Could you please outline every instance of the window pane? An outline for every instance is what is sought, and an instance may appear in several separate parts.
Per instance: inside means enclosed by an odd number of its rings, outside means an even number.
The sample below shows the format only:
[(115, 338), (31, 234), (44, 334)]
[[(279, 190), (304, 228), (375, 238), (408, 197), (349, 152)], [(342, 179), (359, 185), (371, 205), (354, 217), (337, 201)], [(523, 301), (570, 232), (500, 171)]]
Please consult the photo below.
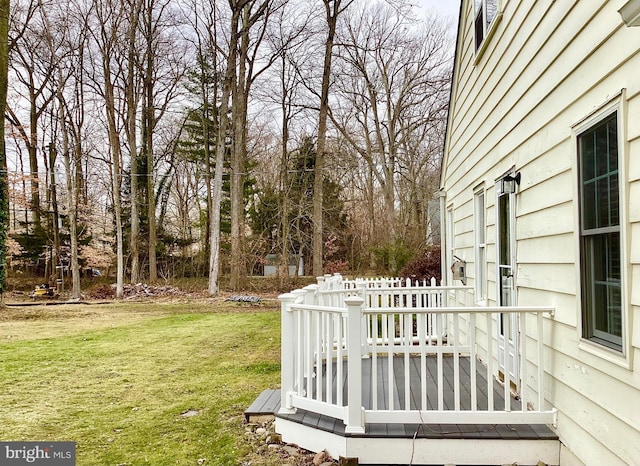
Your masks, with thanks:
[(610, 176), (609, 191), (609, 214), (610, 218), (609, 225), (613, 226), (620, 224), (619, 209), (619, 187), (618, 178), (617, 174)]
[(591, 182), (583, 185), (582, 213), (583, 211), (583, 229), (591, 229), (596, 228), (596, 183)]
[(609, 141), (609, 137), (607, 125), (604, 125), (595, 130), (594, 135), (594, 142), (596, 154), (596, 176), (600, 176), (609, 173), (609, 163), (610, 155), (609, 150), (610, 150), (608, 142)]
[(583, 260), (588, 270), (584, 278), (592, 283), (584, 283), (587, 293), (583, 294), (584, 305), (588, 308), (591, 319), (591, 330), (587, 336), (597, 336), (608, 340), (607, 335), (620, 338), (622, 334), (622, 317), (620, 243), (620, 233), (611, 233), (586, 237), (583, 246)]
[(597, 181), (597, 189), (596, 200), (597, 204), (596, 221), (596, 227), (599, 228), (610, 226), (609, 217), (609, 178), (604, 178)]
[(580, 144), (582, 155), (582, 178), (585, 182), (594, 178), (595, 176), (595, 150), (594, 146), (593, 141), (586, 137), (581, 140), (581, 144)]
[(499, 241), (500, 242), (499, 257), (500, 265), (511, 265), (510, 236), (510, 195), (503, 195), (498, 198), (499, 218), (500, 222), (499, 229), (500, 229), (499, 234), (500, 234)]
[(496, 15), (497, 11), (497, 6), (498, 0), (486, 0), (486, 22), (487, 30), (489, 26), (490, 26), (494, 19)]
[(619, 282), (621, 278), (620, 237), (619, 233), (610, 233), (605, 236), (607, 256), (606, 257), (606, 261), (608, 269), (607, 271), (606, 278), (607, 282)]
[(476, 12), (475, 23), (475, 40), (476, 50), (479, 48), (484, 38), (483, 15), (482, 11), (482, 7), (480, 5), (480, 10)]
[(485, 214), (484, 193), (477, 194), (477, 203), (476, 210), (478, 221), (477, 219), (477, 223), (478, 233), (477, 231), (478, 239), (478, 244), (485, 244)]
[(617, 121), (614, 119), (608, 122), (608, 133), (609, 155), (609, 161), (610, 171), (618, 171), (618, 151), (617, 128)]

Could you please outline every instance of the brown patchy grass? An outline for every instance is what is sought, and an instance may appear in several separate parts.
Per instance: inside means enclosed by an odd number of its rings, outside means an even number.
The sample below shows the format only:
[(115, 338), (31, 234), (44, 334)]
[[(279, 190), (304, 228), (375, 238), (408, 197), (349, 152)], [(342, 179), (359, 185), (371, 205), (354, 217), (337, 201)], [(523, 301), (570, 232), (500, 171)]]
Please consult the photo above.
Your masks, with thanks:
[(8, 305), (0, 308), (0, 342), (50, 338), (93, 330), (105, 329), (138, 323), (148, 319), (178, 314), (201, 313), (220, 313), (265, 312), (277, 310), (280, 305), (277, 300), (269, 299), (257, 304), (235, 303), (225, 301), (225, 296), (212, 299), (163, 299), (139, 301), (116, 301), (105, 303), (55, 303), (50, 302), (32, 303), (28, 305)]

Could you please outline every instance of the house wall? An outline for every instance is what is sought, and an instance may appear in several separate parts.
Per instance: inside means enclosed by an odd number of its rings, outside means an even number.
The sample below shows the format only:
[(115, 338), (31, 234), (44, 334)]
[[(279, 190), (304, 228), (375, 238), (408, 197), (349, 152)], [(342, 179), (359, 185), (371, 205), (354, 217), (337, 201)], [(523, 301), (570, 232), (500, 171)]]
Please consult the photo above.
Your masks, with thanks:
[[(640, 464), (640, 27), (626, 27), (618, 11), (627, 0), (552, 1), (502, 0), (502, 16), (495, 24), (480, 56), (474, 50), (473, 23), (473, 1), (464, 0), (442, 180), (446, 208), (453, 207), (453, 239), (455, 255), (467, 261), (468, 284), (474, 285), (474, 189), (486, 187), (487, 289), (488, 304), (496, 304), (496, 202), (495, 181), (514, 166), (523, 176), (516, 197), (516, 281), (518, 305), (555, 305), (556, 315), (545, 320), (545, 370), (548, 375), (546, 401), (559, 410), (557, 429), (572, 464)], [(620, 174), (625, 248), (625, 355), (581, 340), (578, 227), (576, 126), (612, 103), (620, 103), (624, 165)]]

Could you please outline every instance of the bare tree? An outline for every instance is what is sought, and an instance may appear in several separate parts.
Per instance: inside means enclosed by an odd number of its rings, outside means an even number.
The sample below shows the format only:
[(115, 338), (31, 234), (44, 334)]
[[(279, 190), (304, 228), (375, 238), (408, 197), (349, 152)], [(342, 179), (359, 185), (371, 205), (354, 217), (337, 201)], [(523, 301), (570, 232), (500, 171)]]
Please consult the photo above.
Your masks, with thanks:
[[(415, 159), (428, 159), (431, 148), (424, 149), (424, 140), (444, 121), (450, 72), (450, 58), (447, 53), (445, 24), (437, 17), (430, 20), (425, 33), (420, 33), (408, 26), (408, 20), (401, 11), (384, 4), (363, 6), (346, 20), (339, 59), (341, 79), (337, 81), (336, 92), (339, 96), (329, 113), (332, 122), (365, 163), (368, 195), (373, 196), (375, 187), (381, 192), (384, 201), (383, 212), (387, 235), (386, 244), (393, 245), (399, 237), (399, 226), (397, 216), (397, 196), (399, 177), (407, 175), (407, 168), (416, 166)], [(415, 180), (415, 172), (410, 175)]]
[(38, 130), (41, 118), (55, 96), (50, 83), (54, 77), (55, 69), (55, 59), (51, 56), (45, 37), (44, 24), (35, 16), (39, 7), (37, 3), (31, 2), (23, 8), (18, 9), (18, 13), (10, 23), (11, 27), (20, 29), (10, 31), (11, 53), (12, 76), (15, 76), (13, 91), (20, 93), (19, 104), (25, 103), (27, 107), (25, 120), (22, 110), (11, 105), (7, 106), (7, 117), (10, 123), (20, 136), (28, 151), (31, 189), (31, 205), (35, 230), (41, 230), (41, 211), (40, 188), (38, 155), (39, 139)]
[(109, 146), (109, 150), (111, 154), (110, 169), (112, 203), (114, 212), (117, 263), (116, 294), (119, 298), (123, 296), (124, 272), (124, 236), (122, 220), (122, 184), (124, 175), (122, 145), (120, 133), (126, 119), (120, 114), (123, 103), (118, 101), (117, 95), (126, 75), (125, 68), (119, 41), (123, 31), (125, 16), (124, 5), (116, 0), (108, 1), (94, 0), (93, 9), (96, 18), (90, 28), (96, 48), (96, 55), (92, 57), (94, 62), (91, 76), (96, 92), (103, 98)]
[(326, 18), (327, 30), (324, 53), (318, 122), (317, 154), (315, 168), (315, 174), (313, 200), (313, 275), (320, 276), (323, 272), (323, 192), (325, 161), (325, 150), (327, 134), (327, 119), (329, 111), (329, 94), (334, 43), (339, 16), (352, 4), (354, 0), (323, 0)]

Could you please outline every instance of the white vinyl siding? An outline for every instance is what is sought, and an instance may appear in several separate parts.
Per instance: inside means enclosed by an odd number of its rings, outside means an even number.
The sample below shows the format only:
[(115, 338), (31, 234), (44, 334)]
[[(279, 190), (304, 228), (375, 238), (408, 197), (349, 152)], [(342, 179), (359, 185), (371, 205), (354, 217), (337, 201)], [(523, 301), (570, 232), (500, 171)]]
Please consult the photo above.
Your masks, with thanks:
[[(545, 373), (554, 389), (546, 395), (547, 402), (558, 409), (559, 419), (557, 430), (565, 446), (586, 464), (640, 464), (640, 404), (633, 401), (640, 399), (640, 188), (640, 35), (640, 29), (626, 26), (618, 12), (625, 0), (595, 0), (588, 2), (562, 2), (554, 1), (518, 2), (500, 1), (501, 22), (492, 28), (488, 45), (478, 60), (475, 32), (475, 2), (463, 2), (442, 180), (448, 205), (455, 205), (455, 218), (463, 218), (474, 211), (466, 206), (473, 203), (478, 183), (495, 180), (515, 165), (523, 176), (516, 198), (516, 285), (519, 305), (554, 305), (557, 313), (545, 322), (554, 337), (547, 342)], [(599, 121), (591, 118), (612, 101), (620, 102), (618, 114), (621, 254), (622, 260), (622, 352), (583, 338), (589, 331), (583, 328), (580, 262), (579, 173), (577, 150), (577, 136)], [(494, 187), (489, 185), (486, 194), (487, 305), (495, 305), (497, 287), (495, 268), (497, 226)], [(456, 230), (456, 237), (460, 242), (463, 229)], [(593, 121), (584, 128), (583, 121)]]

